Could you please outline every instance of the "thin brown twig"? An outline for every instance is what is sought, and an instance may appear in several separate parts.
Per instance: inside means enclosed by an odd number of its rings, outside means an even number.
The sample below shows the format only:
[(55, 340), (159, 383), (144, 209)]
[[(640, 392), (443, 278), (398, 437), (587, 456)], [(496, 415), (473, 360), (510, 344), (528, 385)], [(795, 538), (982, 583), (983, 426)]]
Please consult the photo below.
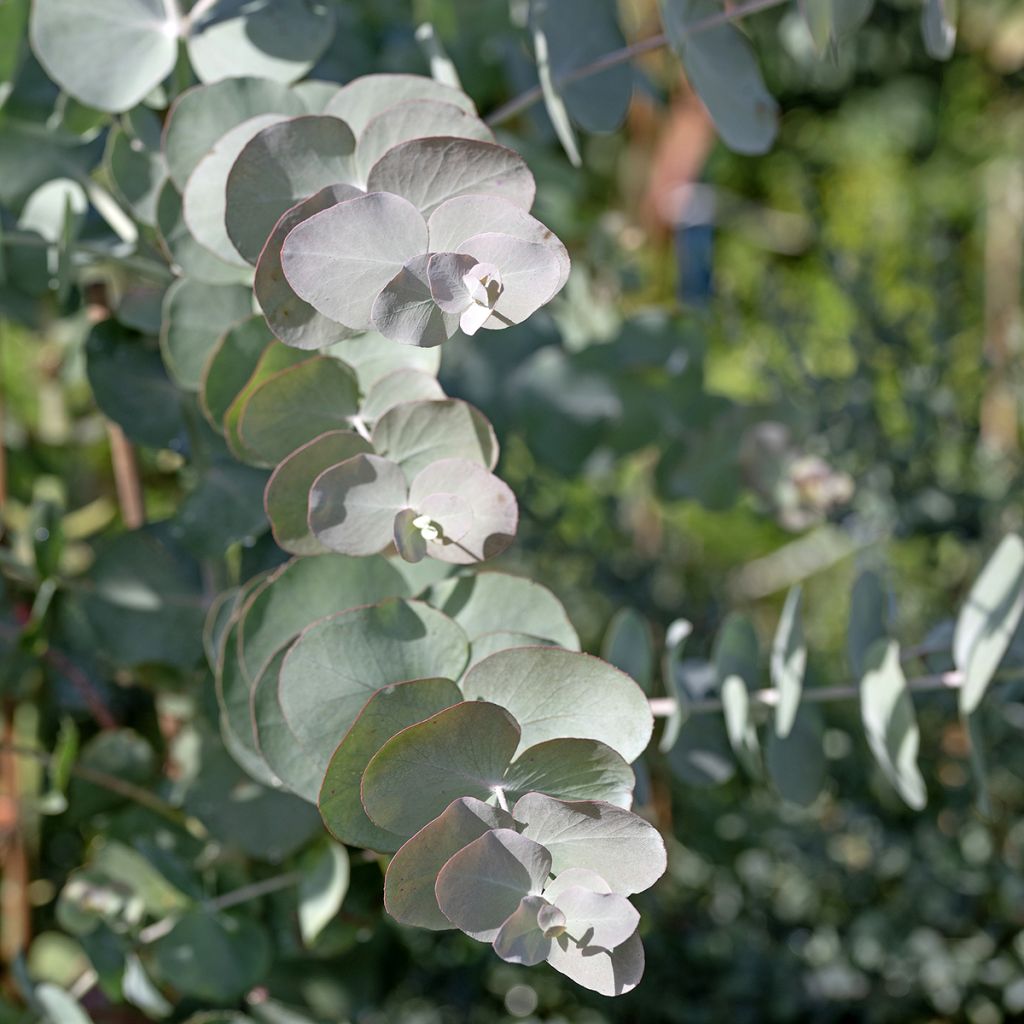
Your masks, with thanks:
[[(555, 88), (577, 82), (669, 45), (669, 38), (664, 32), (610, 52), (592, 63), (576, 69), (555, 79)], [(688, 28), (688, 36), (697, 35), (758, 12), (779, 6), (789, 0), (750, 0), (694, 22)], [(543, 99), (543, 88), (538, 84), (492, 112), (486, 119), (487, 125), (494, 126), (504, 123)]]

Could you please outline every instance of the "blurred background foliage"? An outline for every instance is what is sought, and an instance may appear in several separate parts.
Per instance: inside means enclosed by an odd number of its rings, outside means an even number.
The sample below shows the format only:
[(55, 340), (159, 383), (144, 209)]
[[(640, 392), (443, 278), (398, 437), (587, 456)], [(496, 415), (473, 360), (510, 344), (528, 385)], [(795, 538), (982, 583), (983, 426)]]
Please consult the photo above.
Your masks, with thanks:
[[(562, 598), (588, 649), (598, 651), (616, 609), (636, 608), (659, 649), (668, 623), (683, 616), (695, 625), (684, 655), (697, 672), (728, 612), (751, 615), (766, 653), (788, 585), (803, 581), (811, 686), (848, 683), (848, 598), (859, 570), (877, 569), (887, 584), (893, 633), (910, 649), (939, 637), (998, 536), (1023, 526), (1021, 428), (1024, 401), (1020, 296), (1024, 227), (1024, 13), (1010, 0), (963, 3), (957, 54), (943, 65), (924, 54), (914, 0), (880, 0), (870, 22), (826, 61), (817, 59), (795, 5), (747, 20), (783, 116), (778, 144), (765, 158), (736, 157), (716, 142), (666, 54), (648, 55), (628, 123), (617, 135), (585, 138), (583, 172), (569, 167), (537, 106), (509, 134), (539, 179), (538, 215), (570, 246), (576, 268), (565, 294), (527, 324), (492, 338), (455, 340), (444, 350), (443, 387), (486, 411), (505, 446), (500, 472), (517, 493), (523, 518), (517, 543), (499, 567), (528, 573)], [(1024, 689), (1006, 686), (981, 712), (992, 812), (981, 815), (952, 694), (918, 696), (928, 808), (910, 813), (871, 767), (854, 702), (825, 709), (825, 787), (810, 808), (794, 808), (740, 775), (713, 789), (683, 783), (664, 754), (648, 756), (645, 802), (671, 839), (669, 877), (640, 899), (648, 973), (637, 991), (614, 1002), (592, 999), (546, 969), (519, 971), (465, 938), (395, 928), (380, 912), (381, 865), (358, 859), (341, 911), (306, 949), (295, 934), (295, 886), (238, 905), (197, 943), (158, 935), (134, 961), (123, 938), (179, 904), (304, 869), (309, 822), (281, 820), (271, 794), (254, 795), (213, 734), (209, 676), (198, 670), (204, 604), (227, 580), (183, 522), (224, 523), (238, 580), (281, 561), (258, 521), (238, 523), (239, 478), (197, 498), (196, 482), (222, 455), (193, 407), (169, 390), (167, 446), (136, 445), (150, 539), (124, 542), (107, 425), (85, 376), (90, 293), (26, 298), (0, 288), (6, 475), (2, 697), (6, 740), (58, 752), (48, 768), (11, 767), (0, 815), (7, 1004), (0, 999), (2, 1024), (34, 1019), (15, 1002), (25, 978), (75, 987), (96, 1022), (137, 1020), (303, 1022), (671, 1021), (966, 1022), (992, 1024), (1024, 1017)], [(430, 19), (483, 113), (534, 81), (523, 35), (509, 31), (509, 5), (494, 0), (379, 0), (338, 6), (344, 27), (313, 77), (349, 78), (373, 70), (426, 70), (411, 27)], [(59, 145), (89, 166), (103, 145), (98, 123), (30, 67), (3, 114), (47, 123)], [(176, 617), (109, 618), (102, 595), (128, 559), (139, 566)], [(0, 193), (14, 205), (33, 188), (32, 168), (0, 139)], [(157, 793), (152, 807), (60, 771), (61, 758)], [(624, 0), (630, 39), (658, 29), (653, 2)], [(189, 993), (168, 991), (184, 958), (198, 961)], [(26, 958), (18, 958), (18, 935), (32, 937)], [(921, 654), (915, 669), (945, 667)], [(177, 638), (153, 658), (160, 635)]]

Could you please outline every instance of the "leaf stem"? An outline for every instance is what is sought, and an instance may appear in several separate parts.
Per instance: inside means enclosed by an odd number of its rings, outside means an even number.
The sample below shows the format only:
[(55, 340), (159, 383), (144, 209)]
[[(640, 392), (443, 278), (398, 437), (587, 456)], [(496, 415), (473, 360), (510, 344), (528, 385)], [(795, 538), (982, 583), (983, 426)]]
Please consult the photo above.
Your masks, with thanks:
[[(564, 86), (587, 78), (668, 46), (669, 40), (666, 33), (659, 34), (610, 52), (597, 60), (558, 77), (553, 81), (556, 87)], [(782, 5), (790, 0), (747, 0), (747, 2), (733, 5), (721, 12), (693, 22), (687, 31), (690, 36), (700, 34), (755, 13)], [(538, 84), (492, 112), (486, 119), (487, 125), (494, 126), (502, 124), (543, 99), (543, 90)]]

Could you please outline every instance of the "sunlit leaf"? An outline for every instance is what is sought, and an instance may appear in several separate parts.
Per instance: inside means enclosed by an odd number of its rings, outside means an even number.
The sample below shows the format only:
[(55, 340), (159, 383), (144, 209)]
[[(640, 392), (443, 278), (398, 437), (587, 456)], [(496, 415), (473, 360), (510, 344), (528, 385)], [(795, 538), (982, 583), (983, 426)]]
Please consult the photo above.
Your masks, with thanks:
[(787, 596), (772, 645), (770, 666), (772, 682), (779, 694), (775, 714), (775, 731), (779, 738), (785, 739), (792, 727), (800, 704), (807, 661), (807, 650), (803, 632), (801, 613), (802, 589), (798, 586), (792, 589)]
[(957, 33), (958, 0), (925, 0), (921, 17), (922, 34), (926, 51), (932, 57), (939, 60), (949, 60), (955, 49)]
[(349, 858), (344, 847), (332, 842), (323, 842), (312, 850), (303, 866), (303, 876), (298, 889), (300, 932), (305, 945), (312, 945), (323, 930), (338, 913), (348, 888), (349, 880)]

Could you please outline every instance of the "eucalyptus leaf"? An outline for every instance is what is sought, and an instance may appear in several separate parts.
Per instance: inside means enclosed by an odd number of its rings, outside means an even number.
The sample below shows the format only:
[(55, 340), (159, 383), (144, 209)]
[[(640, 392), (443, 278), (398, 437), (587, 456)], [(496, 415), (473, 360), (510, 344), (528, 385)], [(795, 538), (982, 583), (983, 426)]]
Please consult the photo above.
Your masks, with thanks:
[(368, 399), (374, 387), (386, 377), (400, 370), (414, 370), (435, 377), (440, 367), (441, 353), (436, 349), (424, 349), (398, 344), (372, 332), (339, 343), (331, 348), (331, 353), (342, 360), (353, 369), (359, 381), (361, 393)]
[(396, 463), (372, 454), (354, 456), (323, 471), (314, 481), (309, 494), (309, 527), (318, 541), (329, 549), (351, 555), (369, 555), (381, 552), (392, 543), (394, 517), (407, 505), (407, 485), (401, 469)]
[(282, 115), (266, 114), (256, 116), (232, 128), (222, 136), (202, 158), (190, 175), (183, 192), (182, 207), (184, 221), (193, 237), (212, 254), (228, 264), (245, 266), (248, 262), (240, 256), (229, 235), (226, 226), (227, 204), (227, 181), (234, 163), (250, 141), (266, 128), (286, 120)]
[(543, 962), (549, 954), (552, 941), (538, 923), (538, 917), (542, 910), (552, 908), (542, 896), (528, 895), (523, 897), (515, 911), (504, 921), (493, 941), (493, 949), (505, 961), (530, 967)]
[(623, 608), (615, 613), (605, 634), (602, 649), (602, 658), (634, 679), (644, 692), (649, 695), (652, 691), (655, 658), (653, 640), (648, 621), (633, 608)]
[(48, 982), (43, 982), (35, 988), (33, 995), (35, 1001), (44, 1013), (46, 1024), (91, 1024), (91, 1019), (75, 998), (69, 993), (55, 984)]
[(779, 695), (775, 713), (775, 733), (781, 739), (785, 739), (793, 726), (800, 703), (807, 662), (807, 647), (804, 639), (801, 614), (802, 589), (798, 585), (788, 593), (777, 628), (772, 647), (770, 665), (772, 682)]
[(212, 84), (195, 86), (180, 94), (171, 107), (164, 130), (164, 147), (171, 176), (178, 189), (184, 190), (189, 177), (204, 155), (211, 150), (216, 142), (237, 125), (261, 115), (275, 114), (294, 117), (307, 112), (300, 97), (282, 83), (261, 78), (247, 77), (228, 77)]
[(109, 112), (125, 111), (135, 106), (174, 69), (178, 52), (179, 16), (173, 0), (94, 0), (85, 6), (78, 0), (37, 0), (32, 7), (30, 38), (34, 52), (49, 75), (66, 91), (87, 105)]
[(932, 57), (938, 60), (949, 60), (955, 49), (957, 34), (956, 22), (958, 10), (958, 0), (924, 0), (921, 18), (922, 34), (926, 51)]
[(778, 107), (765, 85), (753, 51), (743, 34), (732, 24), (728, 22), (698, 33), (690, 33), (690, 24), (712, 18), (722, 12), (715, 0), (659, 0), (664, 26), (671, 44), (682, 62), (689, 81), (708, 109), (723, 140), (731, 149), (744, 154), (763, 154), (772, 146), (778, 130)]
[(124, 204), (129, 207), (135, 219), (151, 227), (156, 224), (159, 195), (167, 178), (166, 163), (161, 153), (151, 151), (120, 127), (116, 127), (109, 133), (105, 155), (105, 166), (115, 191)]
[(765, 748), (765, 763), (767, 771), (781, 797), (787, 802), (804, 807), (811, 806), (823, 788), (827, 769), (823, 744), (823, 726), (820, 713), (806, 706), (799, 709), (790, 729), (784, 737), (776, 731), (769, 732)]
[(887, 636), (887, 594), (879, 574), (866, 569), (858, 576), (852, 592), (847, 637), (848, 656), (855, 679), (859, 680), (866, 670), (867, 652), (880, 640)]
[(203, 368), (199, 391), (200, 406), (209, 423), (219, 431), (223, 431), (225, 417), (232, 404), (245, 388), (255, 372), (261, 358), (274, 339), (262, 318), (256, 314), (236, 323), (223, 333), (209, 354)]
[(1024, 542), (1017, 534), (1010, 534), (1003, 539), (974, 583), (957, 619), (953, 642), (954, 663), (965, 676), (959, 699), (961, 713), (966, 716), (971, 714), (977, 709), (1011, 642), (1024, 612)]
[(286, 279), (298, 296), (327, 318), (356, 330), (369, 328), (373, 305), (380, 292), (408, 261), (426, 251), (427, 231), (425, 222), (415, 207), (400, 196), (374, 190), (368, 195), (343, 202), (314, 215), (293, 228), (286, 238), (282, 250), (282, 266)]
[(665, 872), (666, 856), (664, 843), (656, 829), (643, 819), (627, 810), (599, 801), (570, 803), (532, 792), (519, 799), (512, 810), (513, 817), (525, 826), (521, 833), (550, 850), (552, 861), (551, 871), (557, 876), (567, 869), (583, 868), (598, 874), (613, 892), (627, 895), (647, 889)]
[(460, 320), (458, 313), (447, 312), (436, 303), (433, 297), (429, 270), (434, 258), (425, 253), (409, 260), (384, 287), (375, 299), (371, 312), (373, 326), (380, 334), (398, 343), (426, 347), (438, 346), (453, 336), (459, 330)]
[(496, 466), (499, 455), (498, 442), (491, 424), (476, 408), (461, 400), (443, 399), (434, 401), (411, 401), (394, 406), (376, 421), (372, 433), (372, 441), (377, 453), (401, 465), (410, 484), (421, 471), (444, 459), (457, 459), (473, 462), (490, 470)]
[(301, 0), (214, 0), (213, 4), (204, 4), (198, 17), (189, 18), (187, 41), (189, 59), (200, 80), (209, 83), (239, 75), (262, 77), (284, 83), (294, 82), (305, 75), (329, 46), (335, 27), (334, 8)]
[(401, 847), (388, 865), (384, 886), (384, 904), (389, 914), (400, 923), (437, 931), (449, 929), (453, 926), (439, 908), (435, 892), (437, 875), (453, 856), (472, 842), (493, 829), (511, 829), (515, 825), (512, 816), (506, 811), (473, 798), (463, 797), (455, 800), (436, 818), (419, 831)]
[(175, 282), (169, 289), (163, 302), (164, 322), (160, 340), (165, 365), (178, 386), (189, 391), (199, 391), (206, 363), (222, 335), (231, 327), (252, 314), (252, 299), (250, 290), (246, 286), (210, 284), (186, 278)]
[(468, 644), (460, 628), (436, 610), (417, 602), (395, 599), (333, 615), (314, 623), (302, 633), (285, 660), (279, 679), (279, 700), (285, 719), (314, 762), (325, 769), (334, 750), (374, 691), (401, 681), (425, 678), (458, 678), (468, 658)]
[(370, 170), (367, 179), (367, 191), (392, 193), (407, 200), (427, 218), (445, 201), (461, 195), (483, 195), (503, 198), (528, 211), (533, 204), (536, 188), (533, 176), (520, 155), (498, 144), (469, 139), (438, 137), (404, 142), (387, 151)]
[(241, 256), (254, 266), (281, 217), (297, 205), (323, 190), (352, 182), (355, 175), (354, 162), (355, 138), (346, 123), (334, 117), (306, 115), (268, 126), (247, 142), (230, 169), (226, 183), (226, 227), (228, 235)]
[(445, 679), (420, 679), (382, 688), (371, 696), (333, 754), (320, 791), (318, 805), (325, 824), (335, 837), (348, 845), (394, 853), (403, 842), (403, 836), (379, 827), (367, 816), (360, 798), (360, 781), (370, 760), (396, 734), (460, 702), (461, 694), (455, 683)]
[(907, 805), (916, 810), (923, 809), (927, 800), (925, 785), (917, 764), (920, 735), (912, 702), (900, 661), (900, 646), (894, 641), (879, 640), (865, 655), (865, 670), (860, 683), (861, 714), (870, 748), (882, 771)]
[(598, 950), (594, 947), (580, 947), (565, 936), (561, 936), (553, 942), (547, 961), (553, 968), (583, 987), (605, 996), (616, 996), (630, 992), (638, 985), (643, 975), (645, 963), (643, 947), (639, 935), (635, 934), (612, 952)]
[(354, 374), (343, 364), (329, 357), (317, 356), (280, 371), (264, 381), (252, 391), (242, 407), (237, 429), (240, 442), (254, 464), (273, 467), (295, 450), (328, 430), (345, 428), (358, 410), (358, 387)]
[(622, 894), (596, 892), (588, 886), (569, 886), (562, 889), (554, 900), (554, 907), (563, 914), (565, 932), (585, 948), (595, 947), (605, 950), (614, 950), (623, 944), (636, 932), (641, 916)]
[(628, 762), (635, 760), (646, 748), (653, 730), (653, 719), (645, 695), (628, 676), (597, 658), (555, 648), (537, 647), (514, 649), (497, 653), (476, 665), (466, 676), (461, 685), (467, 699), (489, 701), (509, 709), (522, 729), (520, 751), (550, 739), (572, 737), (598, 740), (616, 751)]
[(267, 483), (264, 499), (267, 514), (276, 543), (284, 550), (297, 555), (321, 554), (329, 550), (313, 536), (308, 523), (309, 493), (316, 478), (327, 469), (359, 454), (365, 454), (372, 451), (371, 445), (356, 433), (349, 430), (334, 430), (325, 432), (294, 451), (277, 466)]
[(445, 393), (433, 374), (413, 368), (405, 368), (397, 370), (378, 380), (366, 395), (360, 409), (360, 415), (364, 422), (372, 424), (398, 406), (408, 403), (417, 403), (423, 401), (442, 401), (446, 399)]
[(348, 855), (344, 847), (329, 841), (320, 844), (311, 851), (303, 868), (303, 876), (298, 889), (300, 931), (303, 941), (307, 946), (312, 945), (324, 929), (337, 914), (341, 906), (348, 888), (350, 871)]
[(452, 856), (438, 874), (435, 890), (440, 911), (459, 929), (479, 941), (492, 942), (502, 926), (517, 909), (523, 897), (540, 893), (551, 869), (552, 857), (544, 847), (511, 829), (496, 829), (487, 832)]
[(473, 101), (463, 92), (425, 76), (404, 74), (373, 74), (360, 77), (342, 87), (324, 109), (323, 113), (342, 118), (358, 137), (362, 135), (372, 120), (398, 104), (411, 100), (430, 101), (451, 104), (474, 116), (477, 112)]

